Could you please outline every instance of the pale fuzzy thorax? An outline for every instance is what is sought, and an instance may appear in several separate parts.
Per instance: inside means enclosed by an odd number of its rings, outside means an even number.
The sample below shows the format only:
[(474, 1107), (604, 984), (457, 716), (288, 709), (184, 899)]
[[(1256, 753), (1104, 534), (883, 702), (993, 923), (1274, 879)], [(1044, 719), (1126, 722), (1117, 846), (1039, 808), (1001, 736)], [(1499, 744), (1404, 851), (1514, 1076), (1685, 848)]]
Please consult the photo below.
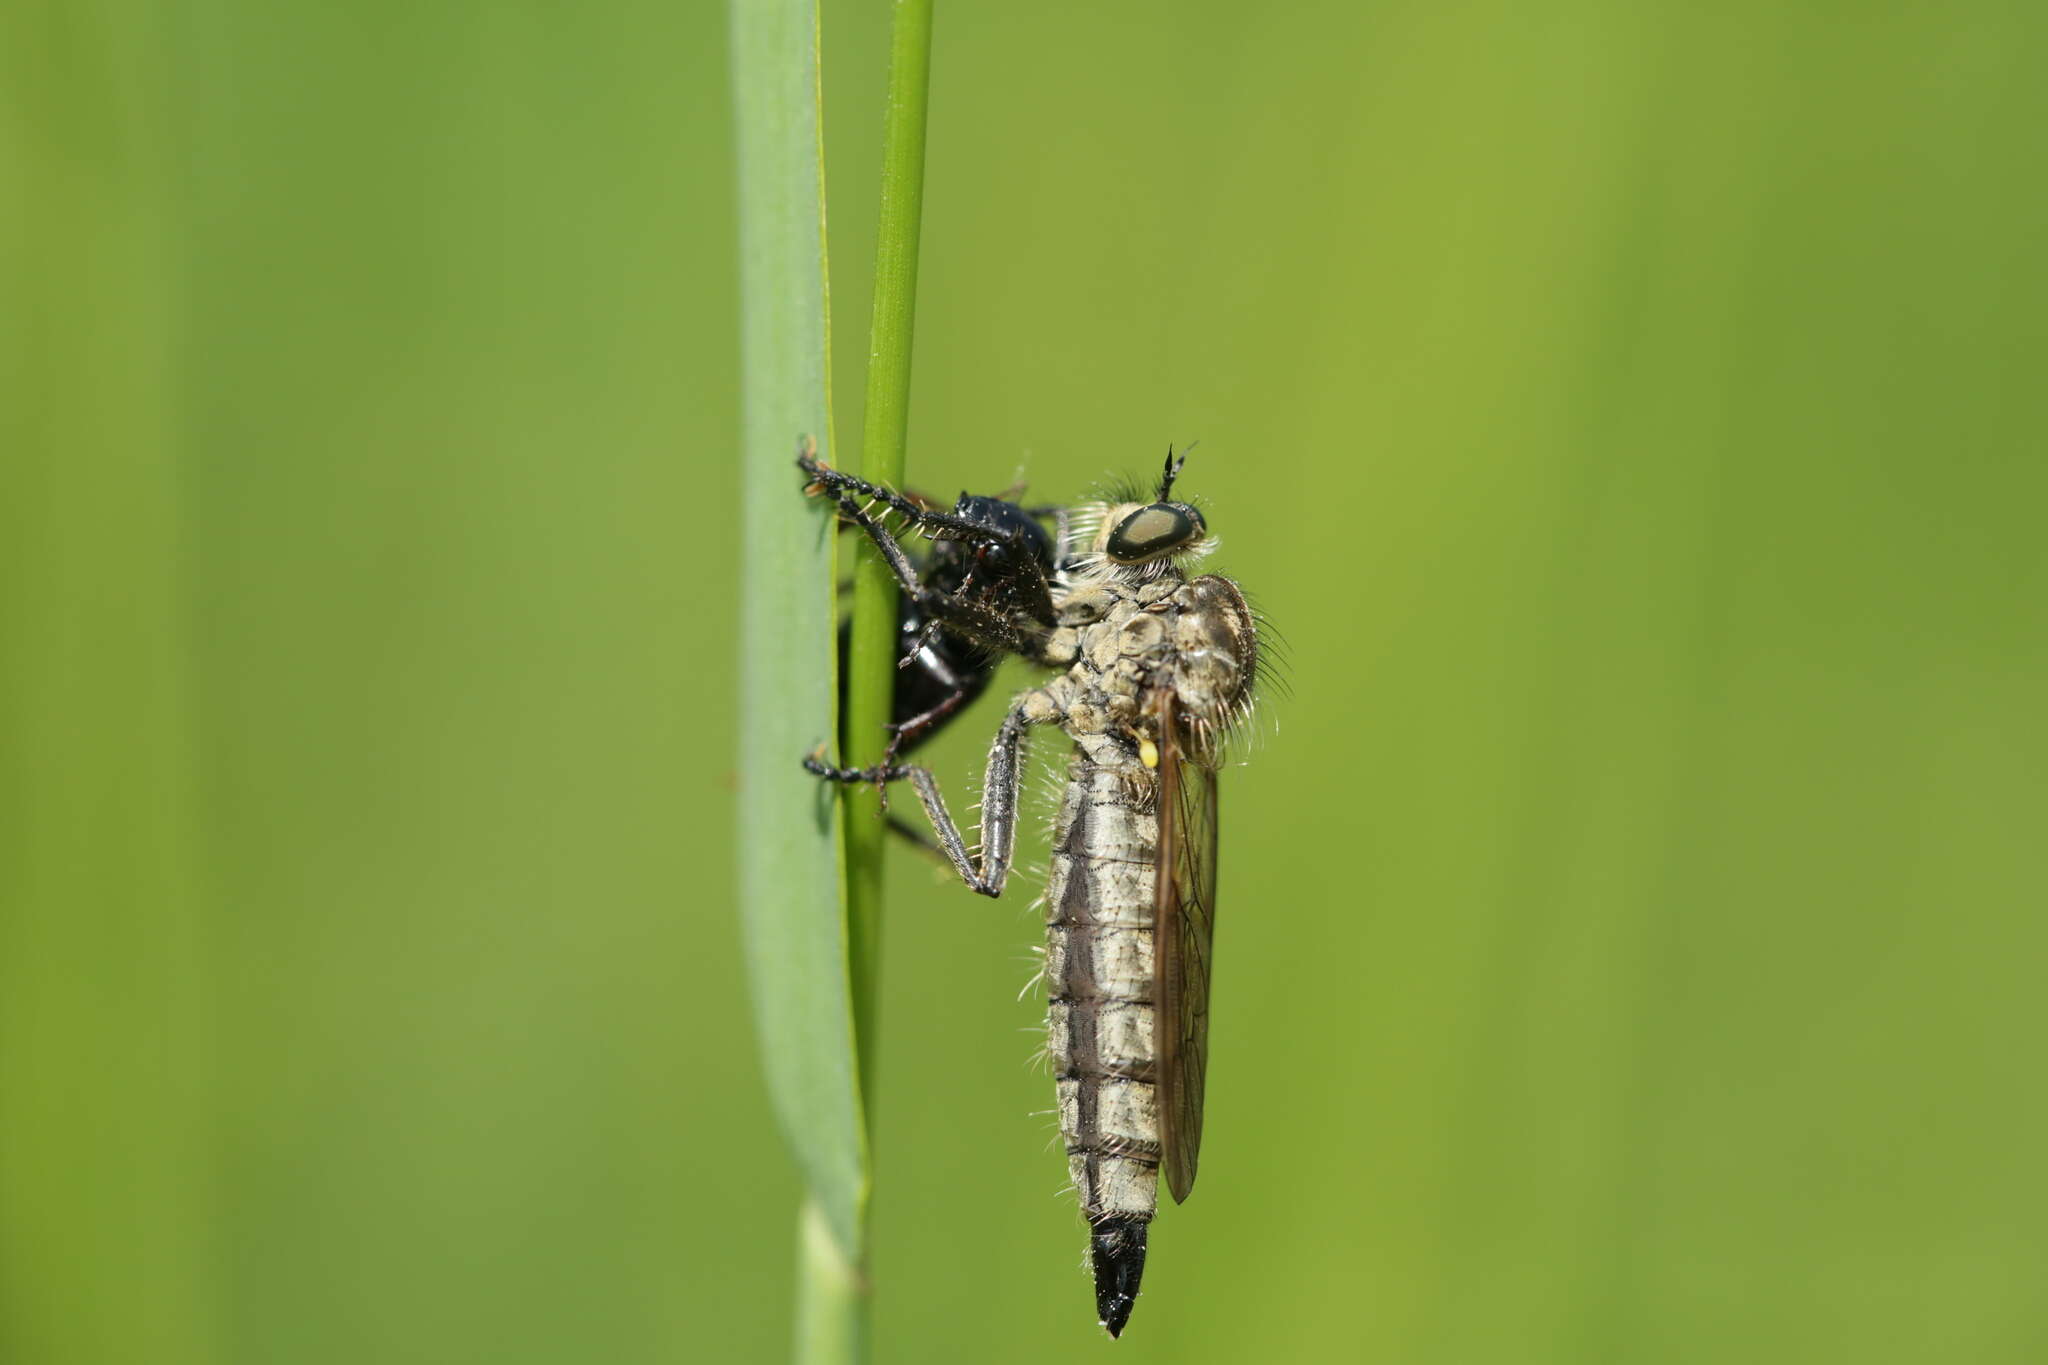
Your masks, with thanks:
[(1216, 739), (1234, 752), (1233, 764), (1243, 764), (1248, 756), (1261, 750), (1279, 730), (1278, 708), (1266, 704), (1275, 697), (1283, 701), (1292, 696), (1291, 660), (1285, 639), (1274, 626), (1259, 602), (1244, 594), (1251, 612), (1256, 654), (1247, 685), (1221, 724)]
[[(1107, 556), (1104, 549), (1115, 526), (1152, 501), (1136, 489), (1122, 487), (1110, 490), (1107, 495), (1063, 510), (1055, 579), (1056, 595), (1064, 597), (1103, 587), (1142, 587), (1170, 575), (1182, 581), (1191, 580), (1198, 565), (1220, 547), (1220, 538), (1209, 533), (1183, 550), (1135, 565), (1118, 563)], [(1263, 708), (1257, 705), (1272, 664), (1266, 649), (1267, 621), (1254, 609), (1256, 653), (1253, 673), (1233, 703), (1224, 711), (1185, 717), (1201, 746), (1221, 762), (1221, 751), (1256, 731)]]

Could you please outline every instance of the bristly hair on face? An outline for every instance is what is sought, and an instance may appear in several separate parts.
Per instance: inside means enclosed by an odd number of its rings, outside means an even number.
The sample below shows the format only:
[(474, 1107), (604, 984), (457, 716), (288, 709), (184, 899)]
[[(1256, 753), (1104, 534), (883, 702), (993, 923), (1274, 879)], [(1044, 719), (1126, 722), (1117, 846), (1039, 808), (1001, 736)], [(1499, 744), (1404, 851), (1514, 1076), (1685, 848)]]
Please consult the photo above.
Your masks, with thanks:
[[(1201, 443), (1192, 441), (1176, 455), (1173, 447), (1169, 446), (1158, 482), (1149, 486), (1127, 475), (1115, 476), (1095, 485), (1083, 500), (1101, 502), (1112, 506), (1126, 504), (1142, 504), (1170, 501), (1172, 490), (1189, 455)], [(1181, 501), (1201, 508), (1203, 499), (1182, 497)]]
[[(1068, 585), (1103, 574), (1140, 582), (1153, 579), (1173, 568), (1185, 569), (1212, 554), (1221, 542), (1210, 534), (1178, 551), (1138, 565), (1117, 565), (1092, 547), (1113, 512), (1171, 500), (1172, 491), (1190, 452), (1200, 443), (1192, 442), (1176, 455), (1170, 445), (1156, 487), (1146, 488), (1126, 476), (1098, 486), (1090, 499), (1066, 509), (1075, 552), (1064, 559), (1060, 577)], [(1203, 499), (1182, 497), (1179, 501), (1200, 510)]]

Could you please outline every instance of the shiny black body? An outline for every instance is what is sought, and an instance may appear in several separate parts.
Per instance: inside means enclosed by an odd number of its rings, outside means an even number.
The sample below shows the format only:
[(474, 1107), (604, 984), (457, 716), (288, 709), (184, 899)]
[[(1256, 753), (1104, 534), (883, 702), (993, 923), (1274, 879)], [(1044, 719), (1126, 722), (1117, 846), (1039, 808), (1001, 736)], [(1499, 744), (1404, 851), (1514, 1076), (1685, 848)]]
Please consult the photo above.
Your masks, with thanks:
[[(1058, 515), (1053, 509), (1029, 509), (1005, 499), (962, 493), (953, 507), (954, 519), (996, 534), (976, 540), (936, 539), (920, 575), (924, 583), (952, 598), (969, 600), (1003, 614), (1027, 609), (1032, 595), (1056, 569), (1054, 544), (1039, 518)], [(1000, 662), (1001, 652), (984, 646), (952, 627), (934, 620), (913, 599), (900, 595), (898, 612), (899, 668), (892, 704), (890, 754), (912, 751), (985, 692)], [(842, 623), (839, 633), (839, 667), (843, 708), (850, 636), (849, 623)]]

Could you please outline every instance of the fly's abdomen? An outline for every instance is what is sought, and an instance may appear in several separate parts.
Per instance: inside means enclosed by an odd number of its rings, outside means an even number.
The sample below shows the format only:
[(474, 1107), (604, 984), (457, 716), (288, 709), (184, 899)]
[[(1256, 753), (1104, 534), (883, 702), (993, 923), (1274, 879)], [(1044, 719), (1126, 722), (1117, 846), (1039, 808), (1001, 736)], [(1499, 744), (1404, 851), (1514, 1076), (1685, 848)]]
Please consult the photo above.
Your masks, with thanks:
[(1090, 1222), (1150, 1219), (1155, 1209), (1160, 1143), (1155, 1091), (1153, 983), (1153, 859), (1158, 830), (1149, 774), (1142, 769), (1130, 774), (1077, 758), (1055, 827), (1047, 900), (1048, 934), (1049, 1050), (1057, 1079), (1060, 1124), (1076, 1189)]

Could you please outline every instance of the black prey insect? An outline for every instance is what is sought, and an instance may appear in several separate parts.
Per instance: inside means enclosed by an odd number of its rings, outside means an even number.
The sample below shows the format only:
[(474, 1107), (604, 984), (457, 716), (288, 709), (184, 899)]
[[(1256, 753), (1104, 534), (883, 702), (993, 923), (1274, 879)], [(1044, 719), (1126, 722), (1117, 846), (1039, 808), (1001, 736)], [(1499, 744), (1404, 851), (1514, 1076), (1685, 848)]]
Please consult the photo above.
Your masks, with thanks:
[[(1011, 868), (1027, 733), (1035, 726), (1058, 726), (1075, 746), (1055, 823), (1047, 888), (1048, 1051), (1056, 1069), (1059, 1119), (1072, 1179), (1088, 1222), (1098, 1315), (1112, 1337), (1123, 1331), (1138, 1292), (1161, 1171), (1177, 1203), (1192, 1191), (1201, 1137), (1216, 877), (1218, 771), (1227, 739), (1249, 714), (1259, 667), (1258, 624), (1240, 589), (1227, 577), (1187, 573), (1214, 545), (1201, 512), (1171, 495), (1183, 462), (1169, 453), (1154, 497), (1121, 496), (1068, 509), (1050, 575), (1021, 527), (989, 525), (960, 509), (946, 514), (806, 460), (810, 489), (833, 497), (842, 516), (865, 531), (892, 567), (907, 605), (928, 623), (988, 650), (1014, 654), (1057, 673), (1014, 699), (986, 760), (978, 849), (970, 849), (928, 768), (890, 761), (869, 769), (836, 768), (810, 757), (805, 766), (822, 777), (845, 783), (911, 782), (945, 856), (971, 889), (1000, 896)], [(951, 590), (919, 572), (895, 534), (870, 512), (878, 502), (904, 520), (906, 533), (961, 546), (980, 564)]]
[[(1067, 516), (1061, 508), (1024, 506), (1001, 497), (960, 494), (950, 519), (981, 528), (975, 538), (936, 538), (918, 576), (928, 588), (954, 599), (968, 598), (1001, 612), (1031, 600), (1056, 569), (1054, 542), (1042, 523), (1049, 519), (1063, 526)], [(921, 745), (985, 692), (1002, 659), (1002, 650), (983, 646), (971, 635), (928, 614), (913, 594), (899, 591), (897, 636), (902, 649), (893, 694), (887, 763)], [(818, 463), (806, 450), (799, 458), (800, 466), (813, 475), (813, 489), (867, 487)], [(842, 713), (849, 662), (850, 620), (840, 625), (838, 647)], [(890, 494), (889, 510), (908, 502), (918, 518), (930, 518), (941, 509), (923, 497)]]

